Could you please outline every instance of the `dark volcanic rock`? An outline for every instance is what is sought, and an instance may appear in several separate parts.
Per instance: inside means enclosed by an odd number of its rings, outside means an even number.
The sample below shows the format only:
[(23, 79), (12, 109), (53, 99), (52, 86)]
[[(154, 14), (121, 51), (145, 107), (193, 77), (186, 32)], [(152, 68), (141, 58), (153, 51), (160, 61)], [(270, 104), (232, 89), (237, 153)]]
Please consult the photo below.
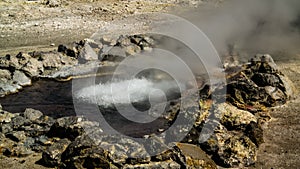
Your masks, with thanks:
[(3, 154), (9, 157), (25, 157), (30, 155), (34, 153), (30, 148), (26, 147), (22, 144), (18, 144), (16, 145), (12, 148), (6, 148), (3, 152)]
[(12, 131), (14, 132), (7, 133), (6, 136), (7, 137), (16, 142), (24, 141), (26, 138), (25, 132), (23, 131)]
[(245, 133), (256, 146), (258, 146), (263, 143), (264, 143), (263, 135), (263, 131), (261, 125), (259, 123), (251, 122), (246, 126), (244, 133), (245, 131)]
[(11, 124), (13, 129), (17, 129), (16, 130), (24, 126), (26, 126), (30, 124), (30, 120), (27, 119), (21, 116), (17, 116), (13, 118), (12, 119)]
[(231, 103), (240, 108), (248, 110), (252, 112), (256, 112), (261, 110), (265, 110), (265, 107), (269, 107), (284, 104), (288, 99), (292, 97), (294, 88), (293, 84), (279, 71), (271, 56), (269, 55), (257, 55), (255, 58), (251, 59), (250, 63), (242, 66), (240, 72), (232, 73), (228, 74), (228, 80), (227, 91), (229, 95), (228, 99)]
[(66, 149), (71, 142), (67, 139), (61, 139), (53, 144), (44, 151), (42, 155), (42, 159), (43, 161), (47, 166), (54, 167), (59, 165), (61, 161), (61, 156), (62, 154)]
[(201, 143), (201, 147), (207, 152), (213, 156), (214, 161), (219, 165), (227, 167), (236, 167), (249, 166), (254, 164), (256, 160), (256, 154), (257, 148), (255, 144), (246, 136), (242, 133), (236, 132), (230, 132), (226, 130), (223, 126), (218, 126), (219, 130), (215, 130), (215, 132), (208, 140), (203, 143)]
[(81, 117), (72, 116), (70, 117), (63, 117), (56, 120), (56, 121), (51, 127), (50, 131), (48, 132), (48, 136), (51, 137), (67, 138), (71, 140), (73, 140), (80, 135), (81, 135), (85, 132), (84, 131), (89, 129), (90, 128), (99, 126), (100, 125), (96, 122), (87, 121), (85, 118)]
[(150, 161), (150, 157), (142, 145), (128, 138), (116, 135), (104, 135), (101, 130), (95, 130), (91, 135), (87, 134), (78, 137), (71, 143), (62, 156), (62, 160), (66, 168), (83, 168), (81, 167), (90, 168), (98, 168), (121, 167), (126, 164), (132, 164), (145, 163)]

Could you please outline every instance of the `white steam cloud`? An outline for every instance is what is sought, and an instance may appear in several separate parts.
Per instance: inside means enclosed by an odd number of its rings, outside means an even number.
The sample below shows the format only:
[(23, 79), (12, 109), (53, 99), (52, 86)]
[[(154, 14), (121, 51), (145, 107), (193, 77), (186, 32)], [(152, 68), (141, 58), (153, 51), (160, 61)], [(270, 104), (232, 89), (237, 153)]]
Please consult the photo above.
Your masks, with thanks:
[(105, 107), (109, 107), (115, 104), (128, 104), (140, 102), (147, 100), (158, 102), (159, 101), (166, 101), (166, 93), (170, 90), (176, 90), (176, 84), (169, 81), (165, 81), (153, 83), (153, 82), (144, 78), (139, 79), (135, 77), (134, 79), (108, 83), (89, 86), (81, 89), (74, 94), (75, 98), (86, 103), (100, 105)]
[[(300, 43), (300, 0), (226, 0), (221, 3), (210, 5), (204, 5), (192, 10), (183, 12), (181, 16), (187, 19), (200, 28), (210, 38), (217, 49), (220, 55), (227, 55), (236, 52), (245, 59), (247, 59), (257, 53), (268, 53), (273, 54), (276, 60), (288, 59), (300, 53), (299, 43)], [(175, 14), (179, 14), (177, 10)]]

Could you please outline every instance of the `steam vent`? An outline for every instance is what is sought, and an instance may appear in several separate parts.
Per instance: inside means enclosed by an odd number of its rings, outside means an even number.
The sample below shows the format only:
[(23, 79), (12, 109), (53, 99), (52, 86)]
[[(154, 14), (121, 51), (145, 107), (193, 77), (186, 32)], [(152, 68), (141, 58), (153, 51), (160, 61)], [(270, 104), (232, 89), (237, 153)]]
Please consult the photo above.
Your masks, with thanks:
[(0, 1), (0, 160), (0, 168), (29, 168), (33, 169), (60, 168), (88, 169), (99, 168), (142, 168), (146, 169), (161, 168), (215, 169), (232, 168), (299, 168), (300, 142), (299, 114), (300, 58), (299, 44), (300, 34), (300, 24), (299, 1), (295, 0), (286, 1), (232, 0), (219, 1), (171, 0), (138, 1), (124, 0), (24, 0)]

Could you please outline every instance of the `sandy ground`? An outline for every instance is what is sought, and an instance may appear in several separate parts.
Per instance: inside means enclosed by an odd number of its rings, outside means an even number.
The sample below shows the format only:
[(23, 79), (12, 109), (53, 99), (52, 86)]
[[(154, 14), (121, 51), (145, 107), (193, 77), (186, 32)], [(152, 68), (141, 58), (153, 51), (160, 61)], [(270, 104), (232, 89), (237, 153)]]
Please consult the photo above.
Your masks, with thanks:
[[(145, 22), (144, 18), (138, 17), (131, 20), (126, 19), (130, 16), (140, 13), (171, 10), (175, 5), (172, 3), (163, 3), (160, 1), (153, 1), (99, 0), (75, 0), (63, 1), (59, 7), (50, 7), (39, 1), (4, 0), (0, 2), (0, 56), (10, 53), (13, 54), (23, 51), (42, 50), (50, 50), (55, 48), (62, 43), (70, 43), (90, 36), (96, 31), (108, 25), (113, 21), (124, 22), (124, 25), (130, 23), (132, 29), (136, 28), (136, 25), (140, 25)], [(299, 168), (300, 164), (300, 113), (300, 96), (298, 93), (295, 98), (284, 106), (273, 108), (270, 113), (272, 118), (266, 126), (264, 130), (265, 143), (261, 145), (258, 154), (258, 161), (255, 168)], [(23, 159), (7, 158), (3, 156), (0, 157), (0, 168), (44, 168), (37, 164), (33, 164), (42, 157), (39, 155)], [(292, 80), (300, 92), (300, 58), (297, 60), (280, 62), (278, 64), (283, 73), (287, 75)], [(87, 3), (93, 1), (93, 3)]]

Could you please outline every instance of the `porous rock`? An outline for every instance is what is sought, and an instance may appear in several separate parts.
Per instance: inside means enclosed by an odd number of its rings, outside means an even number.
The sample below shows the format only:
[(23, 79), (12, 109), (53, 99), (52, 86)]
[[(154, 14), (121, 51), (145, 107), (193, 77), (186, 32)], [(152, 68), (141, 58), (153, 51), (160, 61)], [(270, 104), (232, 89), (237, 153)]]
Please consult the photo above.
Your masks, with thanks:
[(61, 162), (61, 157), (62, 153), (66, 150), (67, 146), (72, 142), (67, 139), (61, 139), (53, 144), (44, 151), (42, 155), (42, 159), (45, 165), (52, 167), (58, 166)]

